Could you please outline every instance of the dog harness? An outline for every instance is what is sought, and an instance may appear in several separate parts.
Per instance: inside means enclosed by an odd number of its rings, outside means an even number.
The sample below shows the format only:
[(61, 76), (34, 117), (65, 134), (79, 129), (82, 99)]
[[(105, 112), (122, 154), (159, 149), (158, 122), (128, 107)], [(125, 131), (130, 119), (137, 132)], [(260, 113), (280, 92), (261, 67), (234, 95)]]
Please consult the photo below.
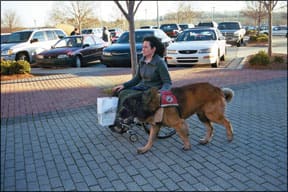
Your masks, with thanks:
[(163, 107), (178, 106), (177, 98), (175, 96), (171, 91), (161, 91), (160, 94), (160, 106)]

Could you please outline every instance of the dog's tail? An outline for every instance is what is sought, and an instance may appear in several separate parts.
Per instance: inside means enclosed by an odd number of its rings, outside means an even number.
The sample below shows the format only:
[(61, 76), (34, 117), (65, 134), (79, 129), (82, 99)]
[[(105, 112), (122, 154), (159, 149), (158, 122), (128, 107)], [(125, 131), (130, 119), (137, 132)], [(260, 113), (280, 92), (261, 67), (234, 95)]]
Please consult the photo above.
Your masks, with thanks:
[(234, 91), (232, 89), (228, 88), (223, 88), (221, 89), (224, 94), (225, 99), (227, 103), (231, 101), (234, 95)]

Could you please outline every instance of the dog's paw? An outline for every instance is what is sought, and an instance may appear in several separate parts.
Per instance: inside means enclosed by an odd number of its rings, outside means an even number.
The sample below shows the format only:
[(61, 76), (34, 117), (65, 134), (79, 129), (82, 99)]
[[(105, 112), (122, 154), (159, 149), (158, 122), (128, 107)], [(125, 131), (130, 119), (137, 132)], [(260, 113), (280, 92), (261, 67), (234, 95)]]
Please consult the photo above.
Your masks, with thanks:
[(200, 139), (199, 142), (199, 144), (204, 145), (208, 144), (210, 141), (206, 139)]
[(183, 149), (185, 151), (191, 150), (191, 145), (187, 146), (183, 146), (182, 150)]
[(232, 142), (233, 138), (233, 135), (229, 136), (227, 136), (227, 138), (228, 142)]
[(138, 148), (137, 151), (138, 154), (143, 154), (147, 152), (148, 150), (147, 151), (144, 147), (142, 148)]

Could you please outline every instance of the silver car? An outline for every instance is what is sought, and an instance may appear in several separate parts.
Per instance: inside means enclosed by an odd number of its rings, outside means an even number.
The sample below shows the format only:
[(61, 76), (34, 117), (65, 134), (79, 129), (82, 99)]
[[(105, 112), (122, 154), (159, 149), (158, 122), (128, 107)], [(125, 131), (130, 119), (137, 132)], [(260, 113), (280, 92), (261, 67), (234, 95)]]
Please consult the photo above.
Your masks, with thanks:
[(25, 60), (31, 63), (35, 61), (35, 55), (45, 50), (51, 49), (51, 46), (55, 44), (61, 37), (66, 36), (66, 33), (60, 29), (53, 28), (49, 29), (36, 29), (24, 30), (15, 32), (10, 35), (5, 43), (1, 45), (1, 59), (8, 60)]

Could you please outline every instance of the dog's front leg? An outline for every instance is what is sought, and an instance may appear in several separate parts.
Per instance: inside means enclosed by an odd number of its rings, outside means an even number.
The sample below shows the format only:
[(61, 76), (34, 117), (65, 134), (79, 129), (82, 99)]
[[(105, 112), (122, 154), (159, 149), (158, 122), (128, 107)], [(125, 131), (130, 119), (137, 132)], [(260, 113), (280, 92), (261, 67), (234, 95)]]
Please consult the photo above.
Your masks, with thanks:
[(151, 125), (149, 137), (147, 144), (143, 147), (137, 149), (137, 153), (142, 154), (146, 152), (152, 147), (153, 143), (155, 140), (160, 129), (160, 126), (156, 125)]

